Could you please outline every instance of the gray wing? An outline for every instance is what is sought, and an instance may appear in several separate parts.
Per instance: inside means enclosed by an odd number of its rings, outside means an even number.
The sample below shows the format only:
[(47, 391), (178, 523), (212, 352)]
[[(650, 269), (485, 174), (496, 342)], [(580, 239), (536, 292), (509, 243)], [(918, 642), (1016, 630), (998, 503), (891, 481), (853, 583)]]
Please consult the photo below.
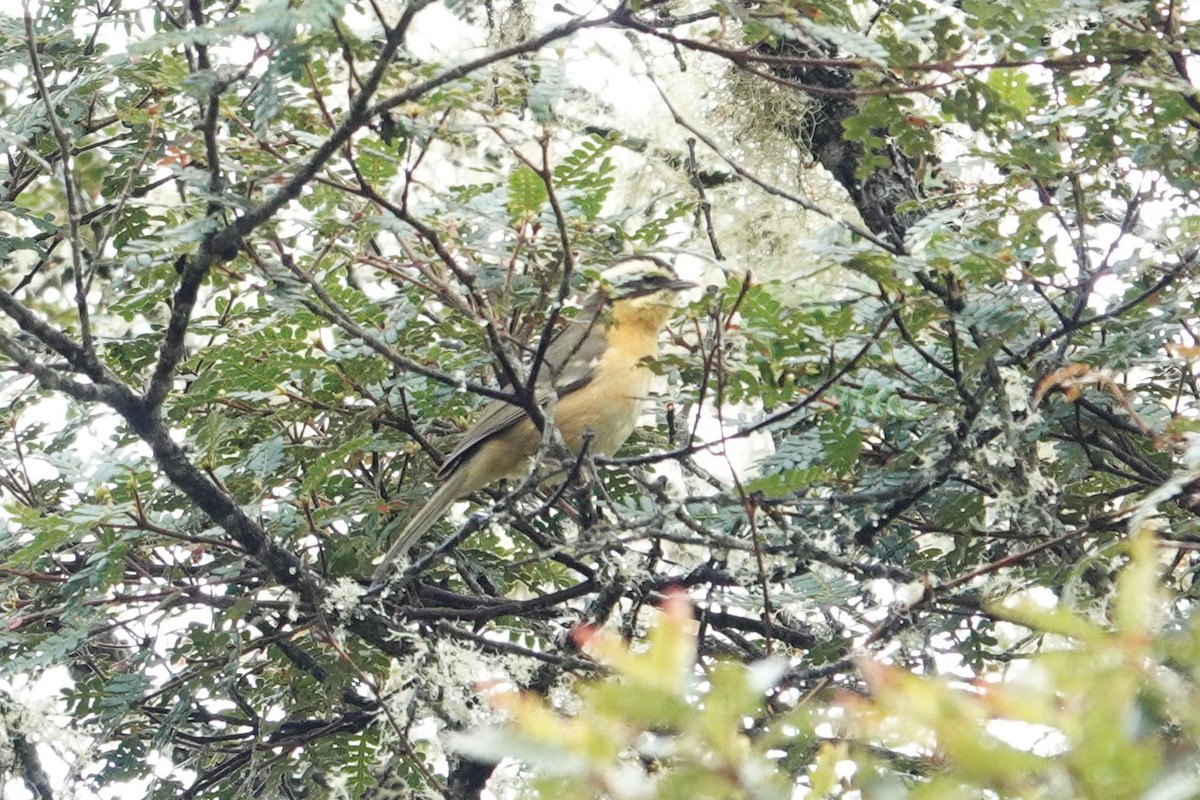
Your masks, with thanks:
[(605, 326), (602, 317), (606, 310), (606, 297), (598, 292), (588, 298), (580, 314), (569, 322), (547, 349), (543, 365), (538, 376), (538, 388), (548, 390), (552, 385), (557, 397), (561, 397), (584, 386), (592, 380), (595, 368), (606, 347)]
[[(538, 376), (535, 398), (539, 406), (543, 406), (549, 401), (552, 391), (558, 398), (591, 382), (595, 368), (605, 348), (604, 326), (601, 319), (606, 299), (601, 293), (597, 293), (588, 298), (580, 314), (568, 322), (547, 348)], [(479, 447), (491, 438), (509, 429), (527, 416), (522, 407), (500, 400), (493, 400), (484, 407), (474, 425), (466, 431), (454, 450), (447, 456), (438, 472), (440, 479), (449, 476)]]

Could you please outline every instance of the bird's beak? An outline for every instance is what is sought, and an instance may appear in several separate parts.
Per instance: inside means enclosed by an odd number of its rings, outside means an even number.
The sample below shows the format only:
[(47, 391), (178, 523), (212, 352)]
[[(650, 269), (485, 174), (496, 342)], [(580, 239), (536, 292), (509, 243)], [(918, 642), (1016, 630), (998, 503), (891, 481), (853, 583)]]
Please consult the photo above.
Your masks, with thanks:
[(680, 279), (674, 279), (668, 284), (668, 288), (674, 291), (680, 292), (688, 289), (698, 287), (696, 283)]

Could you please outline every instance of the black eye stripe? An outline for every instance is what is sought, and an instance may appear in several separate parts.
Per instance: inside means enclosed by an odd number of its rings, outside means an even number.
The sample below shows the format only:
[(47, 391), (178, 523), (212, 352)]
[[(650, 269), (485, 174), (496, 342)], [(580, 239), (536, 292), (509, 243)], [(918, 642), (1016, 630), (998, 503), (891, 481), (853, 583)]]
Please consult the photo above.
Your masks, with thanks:
[(624, 283), (616, 288), (615, 294), (620, 297), (634, 297), (652, 293), (669, 287), (672, 280), (669, 276), (654, 275), (643, 277)]

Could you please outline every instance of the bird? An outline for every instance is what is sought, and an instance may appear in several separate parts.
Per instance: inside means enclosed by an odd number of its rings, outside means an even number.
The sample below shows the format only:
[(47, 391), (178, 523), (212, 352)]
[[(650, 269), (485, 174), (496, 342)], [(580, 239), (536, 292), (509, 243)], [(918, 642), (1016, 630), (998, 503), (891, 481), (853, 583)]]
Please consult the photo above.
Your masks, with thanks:
[[(657, 357), (659, 336), (673, 310), (677, 294), (697, 285), (679, 278), (670, 263), (653, 255), (636, 255), (619, 259), (601, 272), (597, 289), (584, 301), (581, 312), (558, 333), (547, 348), (536, 378), (535, 401), (544, 409), (554, 397), (553, 420), (568, 448), (578, 454), (587, 439), (591, 453), (611, 455), (625, 442), (636, 426), (654, 375), (646, 360)], [(436, 477), (440, 485), (409, 521), (374, 571), (373, 584), (386, 579), (391, 563), (405, 554), (454, 502), (502, 478), (517, 477), (526, 472), (544, 437), (523, 407), (503, 400), (492, 400), (442, 463)]]

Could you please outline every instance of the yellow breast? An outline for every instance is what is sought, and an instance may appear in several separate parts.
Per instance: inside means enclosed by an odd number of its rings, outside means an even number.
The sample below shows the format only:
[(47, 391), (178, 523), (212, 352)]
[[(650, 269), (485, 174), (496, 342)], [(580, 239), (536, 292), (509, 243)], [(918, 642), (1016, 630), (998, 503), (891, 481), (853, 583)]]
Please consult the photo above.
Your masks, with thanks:
[(646, 359), (656, 357), (658, 352), (658, 331), (667, 312), (631, 316), (623, 315), (616, 308), (613, 321), (606, 332), (607, 348), (595, 368), (595, 375), (588, 385), (558, 400), (555, 413), (556, 421), (568, 446), (575, 450), (580, 448), (585, 432), (590, 430), (592, 434), (591, 448), (594, 453), (611, 455), (624, 443), (635, 427), (655, 374), (643, 364)]

